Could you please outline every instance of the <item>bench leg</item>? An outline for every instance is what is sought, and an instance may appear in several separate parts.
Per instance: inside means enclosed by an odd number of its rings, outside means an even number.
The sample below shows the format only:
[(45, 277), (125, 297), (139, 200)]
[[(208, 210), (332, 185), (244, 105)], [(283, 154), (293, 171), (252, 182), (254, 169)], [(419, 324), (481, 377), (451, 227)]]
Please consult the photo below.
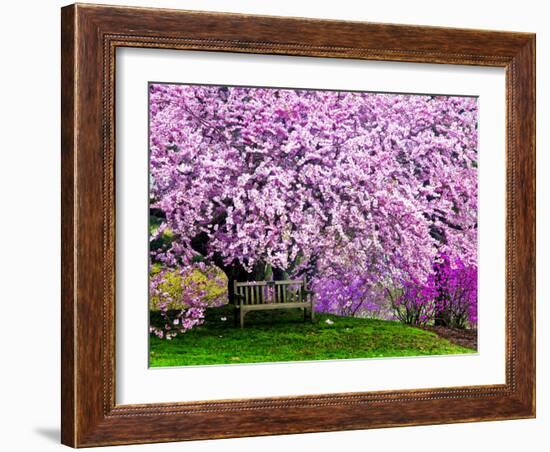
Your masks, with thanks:
[(243, 309), (240, 309), (240, 325), (241, 329), (244, 328), (244, 317), (245, 313)]

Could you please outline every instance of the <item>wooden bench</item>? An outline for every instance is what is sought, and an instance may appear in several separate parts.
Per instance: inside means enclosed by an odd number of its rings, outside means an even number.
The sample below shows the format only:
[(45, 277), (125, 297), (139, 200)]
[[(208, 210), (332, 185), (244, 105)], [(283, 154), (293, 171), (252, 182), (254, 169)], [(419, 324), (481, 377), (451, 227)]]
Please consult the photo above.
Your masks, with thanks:
[[(264, 281), (242, 282), (235, 282), (234, 286), (235, 304), (235, 320), (240, 319), (240, 325), (243, 329), (245, 313), (256, 310), (271, 310), (295, 308), (302, 308), (304, 312), (304, 321), (308, 315), (312, 322), (314, 319), (314, 297), (313, 292), (307, 290), (306, 284), (304, 280), (283, 280), (281, 281)], [(237, 317), (237, 310), (239, 314)]]

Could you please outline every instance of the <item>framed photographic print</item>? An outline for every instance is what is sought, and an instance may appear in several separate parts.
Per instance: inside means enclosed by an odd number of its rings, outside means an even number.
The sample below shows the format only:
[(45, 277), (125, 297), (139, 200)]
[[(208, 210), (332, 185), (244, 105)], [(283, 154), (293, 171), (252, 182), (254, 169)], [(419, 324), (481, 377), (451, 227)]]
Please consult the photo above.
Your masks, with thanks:
[(62, 443), (77, 447), (535, 417), (535, 38), (533, 34), (76, 4), (62, 10)]

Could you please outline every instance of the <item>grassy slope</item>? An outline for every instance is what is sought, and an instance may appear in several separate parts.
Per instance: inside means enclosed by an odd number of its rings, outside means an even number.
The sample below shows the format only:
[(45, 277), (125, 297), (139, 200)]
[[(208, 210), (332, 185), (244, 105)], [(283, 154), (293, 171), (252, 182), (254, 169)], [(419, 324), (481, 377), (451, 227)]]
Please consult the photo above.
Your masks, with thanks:
[[(341, 317), (323, 314), (317, 315), (316, 322), (304, 321), (302, 311), (297, 309), (253, 312), (246, 314), (244, 330), (234, 326), (232, 310), (227, 306), (208, 310), (205, 324), (169, 341), (151, 337), (150, 366), (155, 367), (169, 366), (313, 360), (409, 356), (467, 353), (475, 351), (452, 344), (433, 333), (390, 321)], [(330, 318), (335, 324), (329, 325), (326, 321)]]

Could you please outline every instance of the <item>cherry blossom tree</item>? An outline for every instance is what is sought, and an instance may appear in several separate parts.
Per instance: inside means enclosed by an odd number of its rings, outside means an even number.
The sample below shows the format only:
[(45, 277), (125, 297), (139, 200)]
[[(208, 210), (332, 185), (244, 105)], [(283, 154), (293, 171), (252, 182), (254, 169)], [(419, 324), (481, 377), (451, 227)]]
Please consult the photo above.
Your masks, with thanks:
[[(330, 282), (341, 281), (343, 303), (357, 304), (362, 297), (349, 292), (351, 286), (365, 297), (375, 287), (400, 287), (405, 280), (425, 281), (432, 272), (435, 259), (441, 252), (468, 265), (477, 265), (477, 100), (470, 97), (384, 94), (354, 92), (162, 84), (150, 84), (150, 207), (161, 225), (152, 236), (151, 259), (168, 267), (187, 266), (199, 261), (218, 266), (227, 274), (230, 302), (234, 280), (264, 279), (265, 275), (307, 277), (315, 287), (337, 290)], [(169, 240), (158, 240), (169, 233)]]

